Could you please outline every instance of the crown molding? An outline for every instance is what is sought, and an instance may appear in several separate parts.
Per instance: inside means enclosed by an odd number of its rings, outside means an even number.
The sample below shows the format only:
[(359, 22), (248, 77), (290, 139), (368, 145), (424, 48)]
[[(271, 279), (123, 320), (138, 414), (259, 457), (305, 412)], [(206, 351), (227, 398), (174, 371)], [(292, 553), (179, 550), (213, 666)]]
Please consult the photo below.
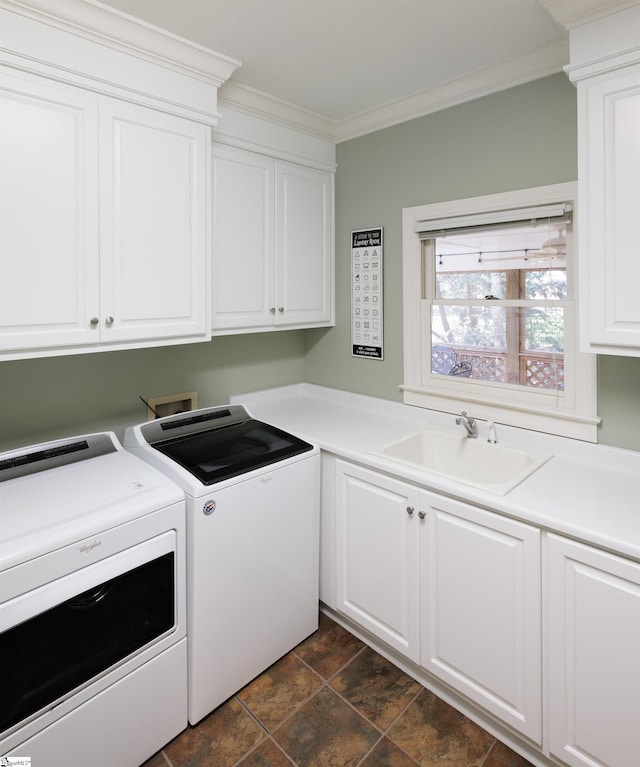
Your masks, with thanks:
[(103, 45), (115, 50), (198, 78), (218, 87), (228, 79), (241, 62), (211, 50), (107, 6), (95, 0), (0, 0), (0, 9), (4, 9)]
[(640, 4), (639, 0), (537, 0), (538, 4), (558, 23), (569, 30), (603, 17), (629, 8)]
[(263, 119), (331, 141), (335, 141), (335, 122), (321, 115), (237, 82), (232, 79), (221, 85), (218, 96), (218, 102), (221, 109), (225, 106), (245, 114)]
[(563, 39), (523, 56), (511, 59), (486, 69), (395, 101), (380, 105), (374, 109), (340, 120), (331, 120), (230, 80), (220, 90), (220, 107), (226, 105), (236, 110), (259, 117), (339, 143), (503, 90), (562, 71), (569, 61), (569, 40)]
[(337, 141), (343, 141), (413, 119), (560, 72), (569, 61), (569, 42), (563, 39), (526, 55), (511, 59), (491, 67), (431, 88), (404, 99), (392, 102), (365, 113), (351, 117), (338, 124)]

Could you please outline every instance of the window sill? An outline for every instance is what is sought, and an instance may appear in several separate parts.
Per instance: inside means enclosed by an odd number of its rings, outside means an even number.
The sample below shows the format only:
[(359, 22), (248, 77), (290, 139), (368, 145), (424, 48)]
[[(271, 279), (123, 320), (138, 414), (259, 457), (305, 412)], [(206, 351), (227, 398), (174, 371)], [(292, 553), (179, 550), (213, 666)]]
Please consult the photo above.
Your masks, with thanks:
[(458, 394), (450, 391), (445, 394), (401, 384), (404, 404), (445, 412), (456, 413), (468, 405), (467, 409), (477, 418), (497, 423), (594, 443), (597, 443), (597, 429), (601, 418), (581, 415), (572, 412), (554, 409), (537, 407), (527, 407), (521, 404), (490, 401), (467, 390)]

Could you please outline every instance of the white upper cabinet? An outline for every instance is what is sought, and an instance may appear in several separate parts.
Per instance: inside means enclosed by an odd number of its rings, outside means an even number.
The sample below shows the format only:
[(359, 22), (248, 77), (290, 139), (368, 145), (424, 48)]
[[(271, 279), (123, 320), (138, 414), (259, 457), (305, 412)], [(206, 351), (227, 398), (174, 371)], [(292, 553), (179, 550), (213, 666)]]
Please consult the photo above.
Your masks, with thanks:
[(0, 350), (4, 352), (37, 347), (54, 347), (92, 343), (94, 334), (89, 321), (98, 307), (98, 172), (95, 150), (97, 143), (97, 101), (76, 88), (0, 69), (0, 288)]
[(213, 208), (212, 327), (215, 334), (330, 325), (334, 322), (333, 297), (333, 173), (284, 161), (240, 148), (214, 144), (212, 168)]
[(277, 254), (275, 303), (276, 307), (276, 324), (295, 325), (329, 325), (333, 323), (333, 260), (332, 231), (333, 211), (332, 174), (289, 163), (278, 163), (276, 169), (277, 190), (276, 247)]
[(206, 127), (172, 115), (109, 99), (100, 104), (100, 171), (101, 293), (99, 323), (102, 343), (169, 337), (208, 337), (207, 297), (207, 193), (208, 131)]
[(212, 310), (214, 331), (251, 327), (258, 328), (273, 326), (274, 316), (270, 310), (276, 305), (273, 293), (274, 280), (275, 226), (275, 168), (273, 160), (259, 154), (222, 146), (214, 145), (212, 153), (212, 193), (213, 205), (212, 228)]
[(96, 5), (70, 0), (64, 4), (47, 0), (17, 2), (2, 0), (0, 4), (0, 293), (0, 358), (6, 359), (207, 340), (210, 336), (209, 277), (210, 249), (210, 128), (217, 122), (216, 103), (217, 89), (239, 63)]
[(640, 357), (640, 5), (621, 12), (578, 27), (571, 31), (571, 64), (568, 69), (571, 79), (577, 82), (578, 100), (580, 302), (581, 306), (581, 346), (584, 351)]

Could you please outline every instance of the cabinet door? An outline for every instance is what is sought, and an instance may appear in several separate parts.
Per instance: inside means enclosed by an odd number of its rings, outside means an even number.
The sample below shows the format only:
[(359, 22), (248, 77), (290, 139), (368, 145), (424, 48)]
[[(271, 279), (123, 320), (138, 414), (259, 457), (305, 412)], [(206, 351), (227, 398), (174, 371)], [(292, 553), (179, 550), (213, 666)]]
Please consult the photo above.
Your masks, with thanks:
[(95, 99), (76, 89), (35, 77), (11, 74), (6, 71), (0, 73), (0, 330), (0, 350), (5, 352), (38, 348), (65, 347), (96, 342), (99, 334), (89, 321), (98, 311), (98, 242), (97, 109)]
[(579, 83), (580, 127), (580, 268), (584, 270), (581, 297), (583, 309), (583, 345), (586, 351), (640, 356), (640, 195), (640, 64), (624, 70), (599, 76)]
[(326, 325), (333, 322), (333, 178), (331, 174), (308, 168), (280, 162), (277, 167), (277, 215), (276, 236), (277, 240), (276, 323), (290, 325)]
[(549, 674), (549, 725), (551, 753), (573, 767), (637, 767), (640, 757), (640, 565), (549, 534), (548, 539)]
[(537, 529), (464, 504), (425, 493), (420, 498), (420, 512), (427, 515), (420, 525), (421, 666), (537, 743), (541, 743), (541, 675), (540, 534)]
[(417, 588), (417, 491), (408, 485), (338, 460), (336, 466), (336, 531), (337, 597), (338, 609), (374, 635), (410, 659), (417, 662), (418, 648)]
[(209, 163), (209, 129), (184, 119), (106, 98), (100, 107), (101, 191), (101, 339), (103, 343), (145, 339), (206, 337), (209, 331), (207, 312), (208, 239), (207, 218)]
[(261, 155), (223, 146), (214, 146), (212, 154), (212, 242), (212, 329), (217, 330), (271, 326), (274, 322), (275, 310), (274, 257), (275, 237), (274, 228), (275, 162)]

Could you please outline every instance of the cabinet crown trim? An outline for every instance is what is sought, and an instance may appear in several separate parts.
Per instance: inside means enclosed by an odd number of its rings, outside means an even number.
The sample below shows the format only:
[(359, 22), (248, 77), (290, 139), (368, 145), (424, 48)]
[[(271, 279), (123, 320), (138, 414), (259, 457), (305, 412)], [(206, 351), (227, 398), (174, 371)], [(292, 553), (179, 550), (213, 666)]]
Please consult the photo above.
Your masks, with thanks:
[[(102, 4), (96, 0), (0, 0), (0, 14), (8, 12), (16, 19), (20, 17), (35, 30), (50, 37), (52, 42), (45, 53), (39, 47), (40, 38), (12, 33), (11, 24), (0, 36), (0, 51), (39, 65), (49, 65), (67, 72), (75, 72), (97, 83), (105, 83), (105, 70), (109, 72), (110, 85), (126, 89), (134, 88), (148, 94), (148, 70), (141, 74), (140, 84), (136, 86), (136, 70), (110, 66), (103, 60), (95, 61), (86, 56), (86, 42), (101, 46), (104, 56), (113, 64), (113, 57), (127, 57), (158, 70), (158, 79), (172, 71), (177, 78), (187, 78), (202, 85), (196, 89), (199, 95), (186, 97), (190, 101), (207, 101), (217, 104), (217, 90), (231, 75), (241, 62)], [(199, 91), (203, 87), (208, 91), (216, 89), (207, 100)], [(60, 45), (60, 40), (52, 36), (56, 34), (64, 36), (67, 45)], [(126, 79), (119, 82), (121, 70)], [(201, 108), (203, 113), (214, 110)]]
[(538, 4), (542, 6), (555, 21), (567, 29), (571, 29), (631, 7), (637, 4), (637, 0), (538, 0)]
[(0, 0), (0, 7), (5, 8), (83, 36), (130, 53), (133, 48), (138, 54), (143, 53), (179, 70), (190, 70), (209, 79), (217, 86), (225, 82), (242, 62), (212, 50), (93, 0)]

